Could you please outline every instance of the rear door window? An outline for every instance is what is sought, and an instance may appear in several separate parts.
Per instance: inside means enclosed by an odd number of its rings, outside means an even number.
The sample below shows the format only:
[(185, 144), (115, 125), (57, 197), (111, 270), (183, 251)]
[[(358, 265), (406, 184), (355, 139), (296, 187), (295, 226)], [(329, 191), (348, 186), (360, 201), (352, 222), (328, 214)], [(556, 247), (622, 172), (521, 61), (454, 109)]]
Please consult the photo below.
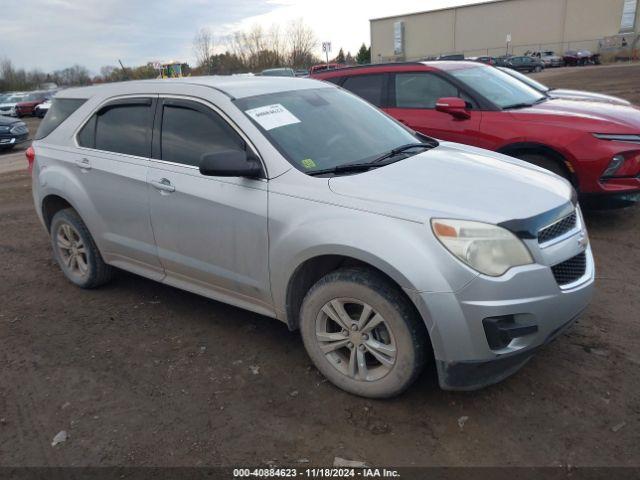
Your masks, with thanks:
[(53, 99), (51, 107), (42, 121), (34, 138), (37, 140), (43, 139), (56, 129), (60, 125), (73, 113), (82, 105), (87, 101), (84, 99), (71, 99), (66, 98), (62, 99)]
[(102, 107), (85, 125), (78, 135), (77, 139), (80, 146), (111, 152), (142, 157), (150, 157), (151, 151), (151, 135), (153, 120), (153, 101), (149, 98), (138, 98), (115, 101)]
[(246, 144), (242, 139), (228, 123), (213, 111), (203, 105), (193, 102), (177, 100), (165, 100), (163, 107), (160, 148), (160, 155), (162, 160), (198, 167), (204, 155), (229, 150), (244, 150)]
[(347, 77), (342, 86), (343, 87), (378, 107), (382, 107), (384, 95), (385, 74), (372, 74), (370, 75), (360, 75)]

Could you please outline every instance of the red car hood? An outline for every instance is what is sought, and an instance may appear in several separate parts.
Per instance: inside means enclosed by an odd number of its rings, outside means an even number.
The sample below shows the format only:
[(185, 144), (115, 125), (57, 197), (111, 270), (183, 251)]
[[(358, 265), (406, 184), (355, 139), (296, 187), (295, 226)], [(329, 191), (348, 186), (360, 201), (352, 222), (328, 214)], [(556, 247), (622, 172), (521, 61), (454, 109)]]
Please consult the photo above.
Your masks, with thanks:
[(640, 133), (640, 108), (633, 106), (618, 105), (601, 102), (568, 100), (560, 99), (550, 99), (539, 104), (523, 109), (509, 111), (517, 120), (530, 121), (537, 121), (567, 127), (569, 122), (572, 127), (585, 129), (593, 133), (631, 133), (636, 134)]

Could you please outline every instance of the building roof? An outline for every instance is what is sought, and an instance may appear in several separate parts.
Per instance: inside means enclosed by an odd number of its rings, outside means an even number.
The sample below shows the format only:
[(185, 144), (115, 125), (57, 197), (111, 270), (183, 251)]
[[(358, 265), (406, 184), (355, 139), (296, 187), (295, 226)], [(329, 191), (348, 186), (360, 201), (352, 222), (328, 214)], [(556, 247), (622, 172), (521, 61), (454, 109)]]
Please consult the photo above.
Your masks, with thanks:
[(478, 0), (473, 3), (462, 4), (454, 6), (422, 11), (408, 13), (370, 19), (370, 22), (384, 20), (393, 19), (397, 18), (430, 13), (440, 12), (444, 11), (453, 10), (481, 5), (505, 2), (514, 0)]

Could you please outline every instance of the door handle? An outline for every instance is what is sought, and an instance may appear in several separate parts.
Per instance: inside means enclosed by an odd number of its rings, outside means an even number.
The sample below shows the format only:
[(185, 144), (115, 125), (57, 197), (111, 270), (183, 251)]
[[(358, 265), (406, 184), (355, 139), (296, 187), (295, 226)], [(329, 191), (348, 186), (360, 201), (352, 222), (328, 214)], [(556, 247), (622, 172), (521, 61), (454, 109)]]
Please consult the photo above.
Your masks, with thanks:
[(83, 158), (75, 161), (76, 166), (82, 169), (83, 170), (89, 170), (92, 168), (90, 163), (88, 159), (87, 158)]
[(158, 190), (166, 192), (174, 192), (175, 188), (168, 179), (164, 178), (163, 178), (158, 181), (151, 181), (150, 183)]

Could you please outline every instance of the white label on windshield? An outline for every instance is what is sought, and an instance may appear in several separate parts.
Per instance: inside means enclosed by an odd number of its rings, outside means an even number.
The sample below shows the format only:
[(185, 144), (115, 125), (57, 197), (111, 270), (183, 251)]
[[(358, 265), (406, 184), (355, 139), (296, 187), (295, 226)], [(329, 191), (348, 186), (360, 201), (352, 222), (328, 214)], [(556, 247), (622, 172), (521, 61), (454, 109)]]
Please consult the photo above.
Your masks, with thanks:
[(251, 117), (261, 125), (266, 130), (270, 130), (291, 124), (300, 123), (300, 120), (280, 104), (274, 104), (244, 111), (245, 113)]

